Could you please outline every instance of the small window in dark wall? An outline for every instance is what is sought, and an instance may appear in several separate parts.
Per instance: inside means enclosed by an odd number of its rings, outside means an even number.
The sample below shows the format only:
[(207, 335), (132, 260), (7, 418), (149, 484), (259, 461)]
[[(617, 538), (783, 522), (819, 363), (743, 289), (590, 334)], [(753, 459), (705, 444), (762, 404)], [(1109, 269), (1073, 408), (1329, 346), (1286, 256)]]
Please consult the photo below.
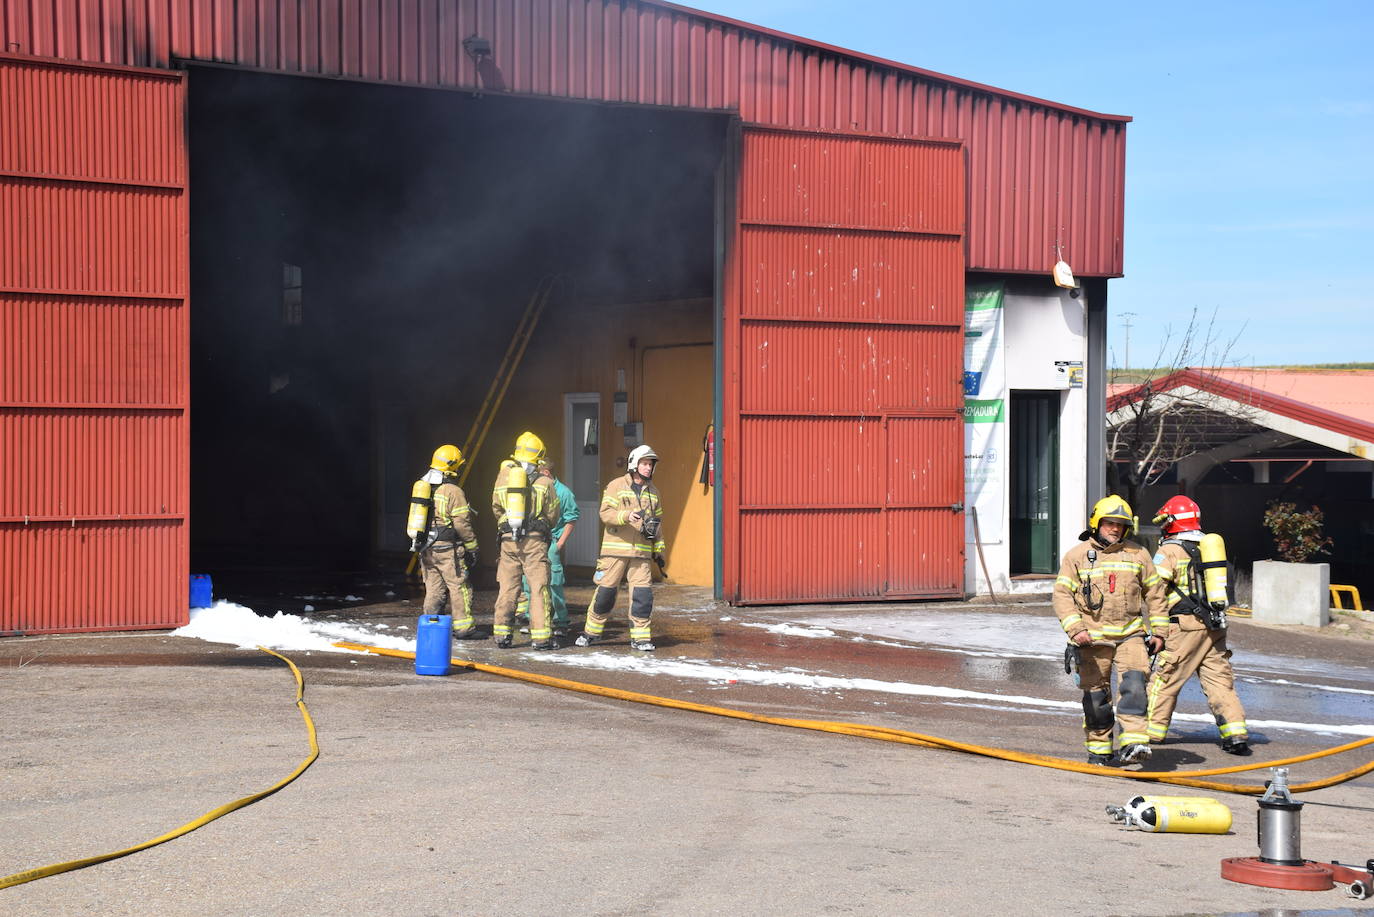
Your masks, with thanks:
[(282, 281), (283, 287), (282, 310), (282, 324), (289, 326), (301, 326), (303, 322), (302, 272), (300, 265), (283, 263)]

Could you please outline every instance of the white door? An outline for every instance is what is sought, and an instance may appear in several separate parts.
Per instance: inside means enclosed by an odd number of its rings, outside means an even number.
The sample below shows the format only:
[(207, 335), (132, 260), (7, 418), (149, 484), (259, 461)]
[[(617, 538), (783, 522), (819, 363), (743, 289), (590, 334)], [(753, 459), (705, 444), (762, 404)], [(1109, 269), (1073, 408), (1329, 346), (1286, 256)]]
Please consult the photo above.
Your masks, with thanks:
[(594, 566), (599, 552), (601, 533), (598, 513), (601, 496), (600, 461), (601, 426), (599, 393), (569, 393), (564, 395), (564, 456), (562, 468), (556, 470), (561, 481), (575, 493), (581, 516), (565, 548), (564, 565)]

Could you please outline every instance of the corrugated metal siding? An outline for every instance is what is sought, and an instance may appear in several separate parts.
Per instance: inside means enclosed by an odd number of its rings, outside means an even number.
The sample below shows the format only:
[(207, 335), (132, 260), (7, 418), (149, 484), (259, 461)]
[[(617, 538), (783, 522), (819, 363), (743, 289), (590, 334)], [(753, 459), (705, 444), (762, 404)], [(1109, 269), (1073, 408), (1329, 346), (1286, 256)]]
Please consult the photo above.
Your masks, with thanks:
[(0, 226), (6, 239), (0, 257), (0, 620), (0, 634), (173, 627), (187, 617), (188, 365), (183, 76), (170, 72), (114, 70), (10, 58), (0, 59), (0, 87), (7, 116), (0, 128)]
[(170, 618), (166, 610), (179, 606), (184, 619), (188, 602), (188, 582), (184, 575), (178, 580), (167, 575), (167, 558), (184, 552), (184, 526), (181, 520), (80, 521), (75, 525), (32, 524), (27, 526), (0, 524), (0, 597), (0, 634), (48, 633), (167, 628), (183, 623)]
[(963, 266), (959, 258), (962, 149), (957, 145), (745, 127), (740, 150), (737, 222), (727, 262), (724, 331), (725, 372), (723, 462), (724, 591), (729, 600), (743, 603), (959, 595), (962, 589), (962, 341)]
[[(140, 66), (167, 67), (176, 59), (230, 63), (275, 71), (668, 106), (735, 110), (748, 122), (777, 126), (963, 140), (969, 156), (968, 266), (971, 270), (1049, 272), (1058, 243), (1079, 276), (1119, 276), (1122, 272), (1125, 119), (1091, 113), (868, 57), (652, 0), (146, 0), (0, 0), (0, 48), (30, 54)], [(481, 75), (460, 44), (474, 32), (491, 40), (493, 52)]]

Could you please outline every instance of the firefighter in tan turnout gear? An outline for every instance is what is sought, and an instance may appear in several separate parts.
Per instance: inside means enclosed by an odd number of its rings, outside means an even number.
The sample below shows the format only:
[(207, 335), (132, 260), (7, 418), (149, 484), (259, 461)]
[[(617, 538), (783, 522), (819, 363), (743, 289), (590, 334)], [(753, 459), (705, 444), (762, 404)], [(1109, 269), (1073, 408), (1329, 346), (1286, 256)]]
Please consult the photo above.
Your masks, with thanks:
[(461, 451), (453, 444), (439, 446), (433, 454), (430, 470), (412, 487), (412, 505), (407, 530), (412, 539), (412, 550), (418, 554), (425, 586), (425, 595), (422, 613), (428, 615), (451, 613), (454, 636), (465, 639), (476, 636), (472, 612), (472, 593), (469, 583), (469, 572), (478, 560), (478, 543), (471, 519), (472, 510), (463, 491), (455, 481), (464, 461)]
[[(1053, 609), (1071, 643), (1066, 652), (1066, 670), (1076, 660), (1079, 685), (1083, 693), (1085, 743), (1090, 764), (1120, 766), (1149, 757), (1146, 684), (1149, 671), (1149, 654), (1162, 647), (1162, 638), (1149, 635), (1141, 615), (1143, 602), (1152, 621), (1166, 615), (1162, 582), (1146, 549), (1128, 538), (1136, 524), (1130, 507), (1123, 498), (1112, 494), (1094, 504), (1088, 530), (1079, 535), (1082, 543), (1065, 554), (1053, 592)], [(1111, 699), (1111, 672), (1114, 664), (1118, 674), (1118, 696), (1114, 711)], [(1113, 726), (1120, 727), (1115, 754), (1113, 747)]]
[(1201, 510), (1192, 499), (1179, 494), (1166, 502), (1153, 519), (1164, 535), (1153, 561), (1166, 586), (1167, 618), (1151, 623), (1152, 631), (1165, 634), (1165, 649), (1157, 655), (1148, 690), (1148, 732), (1151, 743), (1161, 743), (1166, 736), (1179, 693), (1192, 674), (1197, 674), (1220, 732), (1222, 750), (1243, 756), (1251, 754), (1244, 709), (1235, 691), (1235, 680), (1226, 639), (1227, 575), (1224, 543), (1218, 535), (1204, 535), (1200, 523)]
[(551, 608), (549, 547), (552, 529), (560, 517), (560, 504), (551, 478), (538, 468), (545, 456), (545, 445), (534, 433), (526, 432), (518, 437), (511, 458), (502, 462), (493, 490), (492, 503), (500, 540), (500, 552), (497, 569), (498, 591), (494, 614), (493, 636), (499, 648), (512, 647), (516, 605), (521, 594), (522, 576), (528, 580), (531, 597), (529, 614), (531, 647), (535, 649), (557, 649), (549, 617)]
[(651, 561), (665, 569), (663, 555), (666, 548), (661, 532), (662, 511), (659, 493), (651, 481), (659, 456), (647, 445), (639, 445), (630, 452), (628, 460), (629, 473), (610, 482), (604, 492), (599, 513), (605, 530), (595, 577), (597, 588), (588, 609), (583, 632), (576, 640), (576, 645), (586, 647), (601, 639), (609, 616), (614, 607), (620, 582), (623, 578), (629, 585), (630, 647), (636, 651), (653, 651), (650, 619), (653, 603)]

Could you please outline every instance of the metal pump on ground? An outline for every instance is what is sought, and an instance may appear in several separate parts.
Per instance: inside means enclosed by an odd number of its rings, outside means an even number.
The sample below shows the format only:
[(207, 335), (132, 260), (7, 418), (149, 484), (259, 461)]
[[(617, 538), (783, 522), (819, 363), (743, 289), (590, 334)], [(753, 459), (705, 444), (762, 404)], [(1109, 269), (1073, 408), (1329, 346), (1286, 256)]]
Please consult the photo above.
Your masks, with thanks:
[(1289, 790), (1287, 767), (1276, 767), (1267, 791), (1259, 798), (1258, 833), (1259, 857), (1225, 858), (1221, 864), (1221, 877), (1239, 883), (1288, 890), (1326, 890), (1340, 884), (1351, 898), (1365, 899), (1374, 894), (1374, 859), (1367, 860), (1363, 868), (1337, 862), (1316, 862), (1303, 859), (1300, 850), (1300, 822), (1303, 803), (1294, 799)]

